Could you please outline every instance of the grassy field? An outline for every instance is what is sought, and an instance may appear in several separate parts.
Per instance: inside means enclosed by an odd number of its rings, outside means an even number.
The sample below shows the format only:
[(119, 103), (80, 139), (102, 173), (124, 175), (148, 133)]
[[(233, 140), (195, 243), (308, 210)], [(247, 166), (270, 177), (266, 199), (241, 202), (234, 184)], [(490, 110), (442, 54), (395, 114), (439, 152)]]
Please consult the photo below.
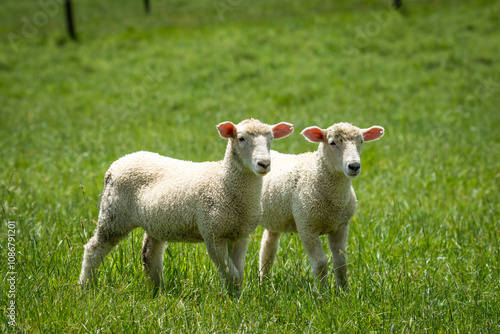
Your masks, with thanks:
[[(78, 43), (70, 41), (65, 33), (63, 12), (56, 1), (36, 2), (24, 0), (3, 4), (0, 14), (0, 216), (1, 332), (52, 333), (188, 332), (349, 333), (489, 333), (500, 332), (500, 130), (500, 4), (496, 1), (406, 1), (403, 12), (392, 11), (389, 0), (287, 1), (210, 0), (153, 2), (151, 16), (144, 15), (141, 1), (101, 2), (86, 0), (74, 1)], [(272, 145), (278, 151), (294, 153), (316, 150), (298, 132), (310, 125), (325, 127), (343, 120), (362, 127), (381, 125), (387, 130), (382, 140), (364, 145), (362, 175), (353, 182), (359, 202), (348, 243), (350, 294), (316, 291), (306, 255), (296, 235), (283, 236), (272, 281), (258, 284), (258, 251), (262, 228), (255, 230), (247, 253), (244, 292), (239, 300), (222, 294), (217, 275), (203, 244), (169, 244), (164, 264), (167, 289), (155, 297), (149, 288), (139, 259), (143, 231), (136, 230), (103, 261), (98, 287), (82, 292), (77, 283), (85, 242), (93, 235), (104, 174), (111, 162), (132, 151), (147, 150), (182, 159), (198, 161), (222, 159), (225, 145), (214, 126), (223, 120), (239, 121), (252, 116), (270, 124), (285, 120), (295, 125), (295, 134)], [(8, 325), (14, 309), (16, 326)]]

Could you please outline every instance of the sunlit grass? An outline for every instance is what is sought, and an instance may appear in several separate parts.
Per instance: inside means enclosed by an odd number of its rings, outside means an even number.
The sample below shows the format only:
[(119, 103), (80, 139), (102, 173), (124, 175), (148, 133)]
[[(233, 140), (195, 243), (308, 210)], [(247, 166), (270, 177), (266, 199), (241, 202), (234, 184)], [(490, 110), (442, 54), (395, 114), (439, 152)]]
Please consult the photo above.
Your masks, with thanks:
[[(500, 79), (498, 23), (500, 7), (495, 1), (407, 1), (403, 13), (391, 11), (389, 1), (243, 1), (220, 17), (212, 1), (201, 1), (152, 3), (152, 16), (143, 15), (140, 1), (99, 3), (74, 1), (80, 42), (71, 42), (65, 35), (61, 10), (31, 37), (23, 37), (23, 16), (30, 20), (41, 9), (30, 3), (16, 1), (4, 6), (0, 18), (0, 131), (1, 257), (2, 291), (7, 291), (7, 221), (16, 221), (16, 328), (8, 326), (6, 307), (12, 298), (2, 292), (1, 331), (70, 333), (103, 332), (360, 332), (393, 332), (474, 333), (499, 331), (499, 220)], [(136, 150), (149, 150), (173, 157), (197, 161), (222, 159), (225, 145), (214, 126), (223, 120), (239, 121), (252, 116), (270, 124), (285, 120), (295, 125), (295, 134), (272, 144), (279, 152), (298, 153), (316, 149), (298, 133), (311, 124), (325, 127), (342, 120), (363, 127), (383, 125), (387, 132), (381, 140), (363, 145), (363, 174), (353, 182), (360, 203), (351, 227), (348, 245), (350, 295), (332, 291), (317, 293), (305, 253), (296, 235), (283, 235), (272, 280), (258, 284), (258, 254), (262, 228), (252, 234), (246, 261), (245, 286), (240, 300), (225, 295), (203, 244), (169, 244), (164, 256), (165, 290), (156, 295), (148, 288), (139, 257), (143, 231), (135, 230), (103, 261), (97, 288), (82, 291), (77, 285), (84, 245), (94, 232), (104, 172), (115, 159)], [(13, 47), (8, 32), (21, 36)]]

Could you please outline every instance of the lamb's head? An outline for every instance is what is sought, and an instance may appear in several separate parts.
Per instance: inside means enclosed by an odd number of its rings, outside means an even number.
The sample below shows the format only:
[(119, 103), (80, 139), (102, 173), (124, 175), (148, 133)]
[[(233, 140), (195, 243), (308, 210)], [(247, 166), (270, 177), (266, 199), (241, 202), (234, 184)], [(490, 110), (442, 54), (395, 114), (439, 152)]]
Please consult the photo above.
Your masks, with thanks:
[(309, 141), (320, 144), (319, 150), (321, 150), (326, 164), (331, 171), (338, 171), (343, 172), (348, 178), (355, 178), (361, 173), (361, 163), (360, 156), (362, 143), (364, 142), (376, 140), (383, 136), (385, 129), (379, 126), (375, 126), (365, 129), (361, 129), (348, 123), (338, 123), (326, 129), (322, 129), (316, 126), (308, 127), (301, 132)]
[(230, 122), (223, 122), (216, 126), (221, 137), (229, 139), (228, 148), (232, 156), (240, 161), (242, 165), (257, 175), (262, 176), (266, 174), (270, 171), (271, 165), (270, 148), (272, 139), (279, 139), (287, 136), (293, 132), (293, 128), (292, 124), (282, 122), (275, 125), (268, 125), (254, 119), (251, 119), (243, 121), (236, 125)]

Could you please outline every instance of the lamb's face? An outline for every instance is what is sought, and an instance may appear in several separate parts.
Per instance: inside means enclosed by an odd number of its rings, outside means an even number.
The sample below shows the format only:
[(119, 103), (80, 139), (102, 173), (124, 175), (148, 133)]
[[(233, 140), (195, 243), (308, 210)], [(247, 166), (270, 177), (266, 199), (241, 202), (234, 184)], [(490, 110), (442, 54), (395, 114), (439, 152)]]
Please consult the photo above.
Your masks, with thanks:
[(267, 133), (261, 134), (250, 133), (243, 130), (239, 130), (234, 143), (237, 149), (238, 155), (241, 159), (243, 165), (257, 175), (263, 176), (269, 172), (271, 167), (270, 152), (271, 142), (273, 138), (270, 128)]
[(272, 126), (262, 123), (258, 120), (250, 119), (242, 122), (236, 125), (230, 122), (221, 123), (217, 127), (221, 136), (230, 140), (230, 144), (235, 154), (240, 160), (244, 167), (248, 169), (258, 176), (262, 176), (268, 173), (271, 169), (271, 160), (270, 151), (272, 139), (277, 139), (285, 137), (294, 131), (291, 124), (282, 122)]
[(361, 146), (364, 141), (370, 141), (378, 139), (385, 133), (382, 127), (376, 126), (366, 129), (361, 129), (350, 124), (346, 123), (337, 123), (325, 130), (315, 126), (309, 127), (303, 130), (302, 134), (311, 142), (320, 143), (320, 150), (323, 150), (325, 162), (330, 170), (342, 172), (349, 178), (356, 178), (361, 172), (361, 161), (360, 156), (361, 150)]
[(360, 156), (363, 139), (362, 133), (360, 129), (352, 126), (348, 127), (334, 125), (326, 130), (326, 140), (325, 145), (329, 146), (325, 149), (327, 156), (327, 161), (330, 165), (330, 167), (338, 171), (342, 171), (348, 178), (356, 178), (361, 172), (361, 160)]

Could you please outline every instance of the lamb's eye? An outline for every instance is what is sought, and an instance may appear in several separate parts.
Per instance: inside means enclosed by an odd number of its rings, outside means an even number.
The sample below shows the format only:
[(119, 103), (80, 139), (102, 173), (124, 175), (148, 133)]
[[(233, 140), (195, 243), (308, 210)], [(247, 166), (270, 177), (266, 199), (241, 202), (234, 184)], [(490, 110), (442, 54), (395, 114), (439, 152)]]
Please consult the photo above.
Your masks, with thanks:
[(240, 142), (244, 142), (246, 140), (242, 137), (240, 137), (238, 139)]
[(333, 140), (332, 142), (331, 140), (330, 145), (335, 146), (336, 146), (336, 144)]

